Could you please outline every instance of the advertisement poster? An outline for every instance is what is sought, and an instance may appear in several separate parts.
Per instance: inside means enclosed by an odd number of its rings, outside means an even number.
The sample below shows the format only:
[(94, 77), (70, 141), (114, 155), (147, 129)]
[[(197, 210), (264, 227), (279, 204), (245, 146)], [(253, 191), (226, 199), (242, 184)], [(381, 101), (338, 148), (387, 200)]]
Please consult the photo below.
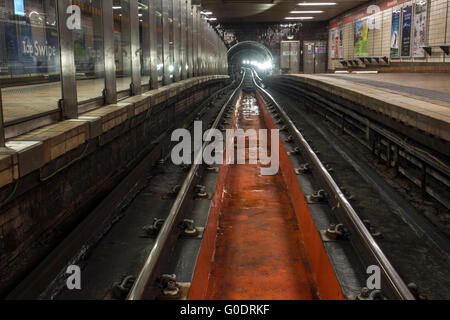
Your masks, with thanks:
[(421, 47), (425, 45), (426, 37), (426, 30), (427, 8), (427, 1), (422, 1), (415, 4), (414, 27), (414, 44), (413, 57), (425, 57), (425, 50)]
[(3, 27), (5, 31), (5, 40), (7, 56), (4, 58), (7, 62), (10, 74), (24, 74), (47, 73), (58, 73), (60, 64), (59, 53), (58, 34), (56, 28), (47, 27), (49, 28), (36, 27), (26, 24), (4, 23)]
[(355, 22), (354, 27), (354, 55), (357, 56), (367, 56), (369, 53), (369, 39), (368, 24), (367, 20), (365, 20), (361, 21)]
[(334, 54), (334, 58), (339, 58), (339, 37), (340, 33), (339, 35), (339, 30), (336, 30), (334, 34), (334, 47), (335, 49)]
[(343, 30), (341, 27), (338, 32), (339, 32), (339, 45), (338, 52), (339, 50), (338, 55), (341, 60), (343, 57), (344, 48), (343, 47)]
[(326, 54), (326, 42), (317, 42), (315, 46), (315, 50), (316, 54)]
[(399, 52), (400, 32), (400, 10), (394, 10), (392, 14), (391, 36), (390, 52), (390, 56), (393, 57), (399, 57)]
[(25, 16), (24, 0), (14, 0), (14, 11), (15, 15)]
[(402, 33), (401, 52), (401, 56), (405, 57), (409, 57), (411, 54), (411, 34), (412, 12), (412, 6), (408, 6), (403, 8), (402, 13)]
[(336, 33), (333, 29), (331, 32), (331, 37), (330, 41), (331, 45), (331, 58), (334, 58), (335, 57), (335, 53), (337, 48), (335, 46), (335, 40), (334, 42), (335, 34)]

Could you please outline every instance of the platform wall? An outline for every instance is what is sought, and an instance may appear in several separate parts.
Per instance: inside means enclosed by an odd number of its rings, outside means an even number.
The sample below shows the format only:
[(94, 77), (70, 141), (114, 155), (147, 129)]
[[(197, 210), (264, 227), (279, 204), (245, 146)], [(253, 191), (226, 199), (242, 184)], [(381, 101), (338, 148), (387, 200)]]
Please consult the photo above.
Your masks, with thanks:
[[(229, 77), (205, 76), (177, 82), (165, 89), (153, 90), (146, 94), (129, 98), (116, 105), (106, 106), (92, 111), (84, 121), (67, 121), (35, 130), (17, 140), (33, 140), (37, 142), (22, 158), (20, 153), (0, 157), (0, 299), (31, 269), (37, 265), (81, 220), (87, 216), (118, 183), (144, 158), (150, 157), (153, 164), (167, 154), (170, 144), (170, 133), (176, 128), (184, 127), (196, 117), (203, 101), (226, 84)], [(35, 163), (33, 159), (41, 159), (41, 163)], [(10, 163), (19, 161), (13, 167)]]
[[(450, 71), (450, 57), (443, 52), (439, 47), (433, 47), (431, 56), (425, 53), (423, 57), (414, 56), (414, 40), (415, 16), (414, 12), (415, 4), (424, 1), (420, 0), (407, 1), (401, 0), (385, 0), (372, 2), (357, 8), (331, 21), (329, 25), (328, 40), (328, 69), (333, 70), (344, 67), (340, 62), (341, 59), (356, 59), (360, 56), (385, 56), (390, 58), (390, 66), (385, 66), (381, 63), (381, 68), (386, 71), (393, 69), (390, 71)], [(448, 0), (428, 0), (426, 17), (424, 45), (431, 45), (450, 44), (450, 6)], [(393, 11), (400, 10), (407, 6), (412, 6), (411, 56), (394, 57), (391, 53), (391, 36)], [(374, 26), (368, 29), (368, 53), (359, 55), (355, 51), (355, 24), (367, 19)], [(341, 31), (342, 39), (341, 48), (334, 46), (338, 52), (333, 55), (334, 33)], [(402, 30), (402, 20), (400, 17), (399, 26)], [(376, 7), (370, 6), (378, 6), (379, 12)], [(406, 70), (403, 66), (407, 66)]]

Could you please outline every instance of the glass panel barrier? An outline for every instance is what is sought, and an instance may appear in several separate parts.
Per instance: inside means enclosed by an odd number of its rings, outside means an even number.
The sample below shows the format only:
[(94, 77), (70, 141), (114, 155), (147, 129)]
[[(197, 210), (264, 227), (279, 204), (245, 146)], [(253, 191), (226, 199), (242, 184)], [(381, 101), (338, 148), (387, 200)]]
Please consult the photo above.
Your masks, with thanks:
[(60, 58), (57, 19), (57, 13), (56, 0), (29, 0), (25, 1), (0, 1), (0, 80), (4, 118), (5, 122), (15, 121), (21, 118), (28, 117), (58, 109), (58, 102), (61, 98), (60, 65)]
[(113, 9), (114, 19), (115, 58), (116, 70), (116, 76), (117, 92), (130, 89), (131, 81), (131, 47), (130, 30), (129, 32), (130, 24), (129, 16), (130, 16), (129, 0), (114, 0), (114, 5)]
[(102, 0), (82, 0), (77, 2), (81, 5), (81, 30), (74, 29), (74, 50), (76, 70), (77, 87), (78, 103), (100, 97), (105, 87), (104, 70), (104, 47), (102, 20), (102, 13), (101, 8), (102, 4)]
[(157, 59), (158, 83), (159, 81), (161, 85), (163, 81), (164, 70), (163, 53), (163, 24), (162, 7), (163, 9), (162, 2), (164, 0), (155, 0), (155, 9), (157, 32)]
[(150, 45), (149, 12), (149, 0), (138, 0), (138, 5), (140, 25), (140, 36), (141, 58), (141, 81), (142, 85), (148, 85), (150, 82), (150, 69), (151, 65), (150, 54)]
[(174, 6), (173, 0), (168, 0), (168, 4), (169, 30), (169, 56), (170, 54), (169, 63), (169, 69), (171, 81), (173, 81), (174, 75), (174, 30), (173, 15), (174, 11), (173, 4)]

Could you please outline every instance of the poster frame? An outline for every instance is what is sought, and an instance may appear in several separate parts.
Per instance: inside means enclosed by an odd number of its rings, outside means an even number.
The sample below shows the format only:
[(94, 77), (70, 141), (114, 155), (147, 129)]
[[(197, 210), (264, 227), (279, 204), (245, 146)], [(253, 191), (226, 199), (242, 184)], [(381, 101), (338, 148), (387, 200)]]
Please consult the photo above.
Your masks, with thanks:
[[(413, 40), (412, 47), (412, 57), (415, 59), (426, 59), (426, 53), (424, 49), (422, 47), (422, 55), (417, 55), (415, 54), (416, 48), (416, 39), (415, 35), (416, 21), (416, 7), (421, 1), (417, 1), (413, 3), (413, 15), (412, 20), (414, 23), (414, 28), (412, 31), (412, 36)], [(424, 33), (425, 33), (423, 46), (424, 45), (425, 46), (427, 42), (428, 38), (429, 26), (429, 1), (427, 0), (421, 0), (426, 2), (425, 3), (425, 14)]]
[[(411, 42), (412, 38), (412, 24), (414, 20), (414, 3), (412, 2), (401, 7), (401, 43), (399, 49), (399, 54), (400, 58), (412, 58), (412, 52), (411, 54), (412, 48)], [(410, 32), (409, 51), (409, 55), (403, 55), (403, 49), (404, 29), (404, 9), (408, 8), (409, 6), (411, 9)]]
[[(354, 37), (353, 41), (354, 41), (353, 51), (353, 55), (356, 57), (365, 57), (369, 56), (370, 46), (370, 35), (368, 27), (368, 19), (366, 18), (358, 20), (357, 20), (353, 22)], [(364, 41), (367, 41), (367, 52), (362, 53), (361, 51), (357, 54), (355, 50), (356, 48), (355, 34), (356, 26), (358, 23), (362, 23), (363, 26), (365, 22), (367, 25), (367, 40)], [(361, 40), (359, 41), (363, 41), (365, 40)]]
[(395, 55), (392, 54), (392, 48), (390, 43), (390, 58), (395, 59), (399, 59), (401, 58), (400, 54), (402, 35), (402, 30), (401, 26), (402, 18), (402, 7), (396, 8), (398, 9), (393, 8), (391, 14), (391, 33), (390, 42), (392, 43), (393, 20), (394, 11), (398, 11), (398, 36), (397, 34), (398, 40), (398, 46), (397, 50), (398, 50), (397, 54)]

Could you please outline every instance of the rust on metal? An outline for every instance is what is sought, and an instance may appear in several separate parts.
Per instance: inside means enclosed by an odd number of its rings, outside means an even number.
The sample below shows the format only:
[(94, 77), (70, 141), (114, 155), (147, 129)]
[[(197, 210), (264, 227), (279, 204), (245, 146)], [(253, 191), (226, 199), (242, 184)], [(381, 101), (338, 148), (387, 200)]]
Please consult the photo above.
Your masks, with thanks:
[[(275, 176), (260, 176), (261, 163), (249, 164), (248, 158), (249, 146), (246, 146), (246, 164), (225, 164), (221, 167), (208, 221), (188, 299), (289, 299), (343, 299), (344, 297), (306, 203), (297, 181), (295, 172), (280, 140), (280, 171)], [(236, 112), (230, 127), (244, 129), (275, 129), (274, 125), (261, 99), (257, 94), (242, 94), (236, 106)], [(227, 145), (233, 145), (234, 141), (227, 141)]]

